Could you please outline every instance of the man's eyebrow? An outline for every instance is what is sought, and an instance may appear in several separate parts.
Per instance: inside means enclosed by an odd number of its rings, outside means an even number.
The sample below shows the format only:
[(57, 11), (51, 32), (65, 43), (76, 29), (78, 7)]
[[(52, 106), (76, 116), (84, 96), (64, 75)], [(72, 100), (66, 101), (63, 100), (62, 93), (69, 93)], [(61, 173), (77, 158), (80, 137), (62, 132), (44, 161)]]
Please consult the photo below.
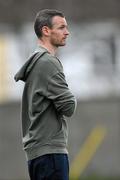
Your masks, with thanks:
[(69, 27), (68, 26), (67, 24), (61, 24), (61, 26), (65, 27)]
[(61, 27), (68, 27), (66, 25), (62, 24), (61, 23)]

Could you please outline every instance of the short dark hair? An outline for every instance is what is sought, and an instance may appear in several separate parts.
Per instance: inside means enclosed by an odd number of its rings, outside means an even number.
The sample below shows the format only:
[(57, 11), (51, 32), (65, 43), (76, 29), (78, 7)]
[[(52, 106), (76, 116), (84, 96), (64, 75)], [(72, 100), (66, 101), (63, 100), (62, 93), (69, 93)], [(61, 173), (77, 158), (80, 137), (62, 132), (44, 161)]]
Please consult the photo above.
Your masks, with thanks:
[(36, 16), (34, 24), (34, 29), (36, 34), (38, 38), (41, 38), (42, 36), (42, 27), (45, 26), (49, 26), (47, 27), (52, 28), (52, 19), (55, 15), (56, 16), (64, 17), (63, 13), (57, 10), (51, 9), (45, 9), (40, 11), (39, 11)]

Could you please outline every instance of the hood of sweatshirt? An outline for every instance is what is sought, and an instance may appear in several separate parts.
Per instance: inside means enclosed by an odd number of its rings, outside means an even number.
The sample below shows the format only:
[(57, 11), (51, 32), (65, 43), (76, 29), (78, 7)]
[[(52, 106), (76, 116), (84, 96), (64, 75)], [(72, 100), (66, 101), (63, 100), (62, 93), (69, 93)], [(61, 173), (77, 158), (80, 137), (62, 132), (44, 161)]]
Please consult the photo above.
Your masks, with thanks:
[(47, 52), (48, 52), (45, 48), (41, 47), (39, 47), (39, 49), (34, 52), (31, 56), (26, 62), (20, 69), (17, 73), (14, 78), (16, 82), (20, 80), (24, 81), (25, 82), (29, 74), (33, 68), (35, 64), (40, 57)]

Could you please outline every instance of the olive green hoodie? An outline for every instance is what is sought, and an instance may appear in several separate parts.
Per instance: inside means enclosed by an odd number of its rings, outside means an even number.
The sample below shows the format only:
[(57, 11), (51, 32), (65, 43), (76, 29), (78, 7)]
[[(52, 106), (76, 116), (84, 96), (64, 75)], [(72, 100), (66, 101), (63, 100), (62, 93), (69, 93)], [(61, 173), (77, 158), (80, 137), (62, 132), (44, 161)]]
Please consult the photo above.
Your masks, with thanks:
[(27, 159), (30, 160), (42, 155), (52, 153), (68, 153), (67, 148), (67, 140), (68, 134), (67, 121), (64, 116), (71, 116), (75, 110), (76, 102), (74, 97), (70, 91), (66, 82), (61, 62), (55, 57), (50, 54), (45, 48), (39, 47), (39, 51), (35, 52), (23, 66), (15, 76), (15, 81), (21, 80), (25, 82), (25, 84), (22, 99), (22, 121), (23, 143), (24, 149), (26, 153)]

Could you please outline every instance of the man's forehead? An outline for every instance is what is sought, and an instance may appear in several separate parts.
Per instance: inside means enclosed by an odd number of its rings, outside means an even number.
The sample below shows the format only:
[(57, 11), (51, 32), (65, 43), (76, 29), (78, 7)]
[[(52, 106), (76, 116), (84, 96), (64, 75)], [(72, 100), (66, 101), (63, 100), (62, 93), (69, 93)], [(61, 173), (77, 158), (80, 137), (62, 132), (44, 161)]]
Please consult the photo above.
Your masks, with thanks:
[(52, 23), (53, 25), (57, 24), (55, 25), (60, 24), (62, 25), (62, 24), (67, 26), (67, 23), (65, 17), (55, 16), (52, 18)]

